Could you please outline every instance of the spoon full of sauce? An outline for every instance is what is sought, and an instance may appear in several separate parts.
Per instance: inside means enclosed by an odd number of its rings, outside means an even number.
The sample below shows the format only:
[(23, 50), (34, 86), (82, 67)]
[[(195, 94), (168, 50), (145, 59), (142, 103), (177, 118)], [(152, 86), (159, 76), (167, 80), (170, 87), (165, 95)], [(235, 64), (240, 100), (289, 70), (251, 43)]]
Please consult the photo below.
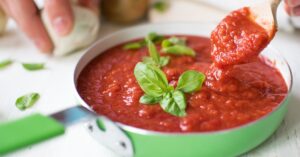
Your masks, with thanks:
[(229, 78), (234, 65), (247, 63), (252, 61), (256, 59), (259, 54), (270, 42), (273, 38), (277, 30), (277, 26), (276, 13), (278, 6), (281, 0), (266, 0), (264, 3), (249, 7), (244, 7), (237, 10), (233, 11), (223, 19), (211, 33), (211, 55), (213, 63), (206, 73), (207, 77), (206, 84), (211, 87), (218, 89), (218, 84), (226, 83), (226, 78)]
[(253, 57), (258, 55), (269, 43), (273, 38), (277, 30), (276, 11), (281, 0), (268, 0), (264, 2), (264, 3), (249, 7), (245, 7), (232, 12), (222, 20), (219, 24), (213, 31), (211, 35), (211, 42), (212, 48), (211, 53), (213, 61), (218, 67), (223, 67), (238, 64), (247, 63)]

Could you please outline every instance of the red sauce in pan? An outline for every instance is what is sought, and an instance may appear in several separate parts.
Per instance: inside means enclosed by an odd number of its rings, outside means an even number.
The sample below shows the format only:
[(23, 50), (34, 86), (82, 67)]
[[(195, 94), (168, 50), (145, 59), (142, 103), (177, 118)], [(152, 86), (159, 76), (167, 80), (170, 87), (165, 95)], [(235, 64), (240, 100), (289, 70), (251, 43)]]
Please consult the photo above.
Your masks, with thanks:
[[(253, 121), (269, 113), (277, 107), (287, 94), (287, 87), (281, 75), (277, 69), (269, 66), (261, 59), (254, 57), (250, 63), (232, 66), (229, 74), (225, 81), (207, 80), (200, 91), (190, 94), (186, 94), (187, 102), (187, 116), (183, 117), (179, 117), (173, 116), (163, 111), (159, 105), (144, 105), (139, 103), (139, 98), (144, 94), (137, 82), (134, 76), (133, 71), (137, 62), (141, 61), (143, 57), (148, 55), (146, 47), (135, 51), (122, 50), (123, 45), (119, 45), (108, 50), (91, 61), (84, 69), (80, 75), (77, 84), (78, 91), (83, 99), (98, 113), (107, 116), (113, 120), (129, 125), (144, 129), (167, 132), (194, 132), (213, 131), (236, 127)], [(212, 62), (210, 39), (198, 36), (183, 36), (187, 38), (188, 45), (195, 50), (197, 54), (195, 58), (187, 56), (171, 56), (170, 63), (162, 69), (166, 74), (169, 82), (176, 84), (180, 74), (189, 69), (197, 70), (204, 73), (209, 73)], [(248, 49), (245, 42), (244, 47), (236, 48), (240, 51), (246, 51), (245, 54), (239, 57), (243, 58), (254, 53), (252, 49)], [(244, 42), (248, 41), (252, 44), (263, 43), (265, 42), (262, 38), (250, 37)], [(237, 57), (231, 54), (226, 56), (231, 65), (231, 57)], [(261, 48), (254, 48), (258, 51)], [(249, 28), (256, 27), (250, 25)], [(224, 62), (220, 60), (221, 65)], [(157, 46), (160, 49), (159, 43)]]

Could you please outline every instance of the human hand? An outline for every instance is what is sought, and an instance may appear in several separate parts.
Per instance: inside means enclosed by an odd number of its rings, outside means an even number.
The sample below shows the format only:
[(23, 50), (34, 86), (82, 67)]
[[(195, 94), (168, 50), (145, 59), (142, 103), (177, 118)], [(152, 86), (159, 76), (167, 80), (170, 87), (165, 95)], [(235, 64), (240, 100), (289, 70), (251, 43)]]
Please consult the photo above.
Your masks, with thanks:
[[(53, 50), (53, 45), (51, 40), (42, 22), (39, 12), (40, 12), (36, 6), (33, 0), (0, 0), (0, 4), (1, 6), (8, 16), (12, 17), (16, 22), (19, 28), (33, 41), (36, 46), (40, 51), (48, 53)], [(50, 19), (52, 25), (55, 30), (60, 36), (64, 36), (68, 34), (72, 30), (74, 19), (71, 7), (71, 2), (68, 0), (45, 0), (44, 8), (48, 15)], [(98, 14), (98, 6), (99, 0), (79, 0), (78, 3), (80, 5), (88, 8)]]
[(287, 12), (290, 16), (300, 16), (300, 0), (285, 0), (285, 8)]

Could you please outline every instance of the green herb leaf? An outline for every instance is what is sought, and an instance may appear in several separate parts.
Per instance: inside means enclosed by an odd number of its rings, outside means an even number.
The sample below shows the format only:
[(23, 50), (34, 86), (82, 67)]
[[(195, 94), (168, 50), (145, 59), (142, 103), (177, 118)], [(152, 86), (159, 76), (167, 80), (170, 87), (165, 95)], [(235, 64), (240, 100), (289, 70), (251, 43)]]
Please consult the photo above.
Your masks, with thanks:
[(164, 57), (160, 57), (160, 62), (158, 66), (151, 57), (144, 57), (143, 59), (143, 63), (152, 65), (160, 67), (166, 66), (169, 62), (170, 61), (170, 57), (168, 56), (162, 56)]
[(168, 56), (164, 56), (166, 57), (160, 57), (160, 67), (166, 66), (169, 62), (170, 61), (170, 57)]
[(158, 67), (140, 62), (135, 66), (134, 73), (135, 77), (138, 82), (138, 83), (142, 89), (147, 95), (155, 97), (159, 97), (163, 95), (167, 90), (168, 86), (168, 82), (166, 76), (162, 70), (161, 71)]
[(163, 1), (158, 1), (153, 4), (153, 8), (158, 11), (162, 13), (166, 11), (168, 8), (168, 3), (167, 2), (162, 0)]
[(167, 39), (167, 41), (168, 41), (172, 44), (166, 47), (168, 47), (172, 45), (179, 45), (186, 46), (186, 38), (170, 37), (172, 38)]
[(22, 64), (25, 69), (31, 71), (35, 71), (44, 69), (44, 63), (24, 63)]
[(140, 42), (136, 42), (125, 44), (123, 47), (123, 49), (128, 50), (136, 50), (142, 48), (144, 45), (145, 47), (145, 42), (143, 41), (138, 41)]
[(183, 92), (176, 90), (175, 91), (164, 94), (163, 98), (160, 103), (161, 106), (163, 110), (171, 114), (176, 116), (180, 116), (181, 117), (186, 115), (185, 108), (186, 110), (186, 102), (185, 97)]
[(155, 45), (150, 38), (150, 35), (148, 35), (145, 40), (146, 40), (147, 45), (149, 53), (150, 56), (157, 65), (159, 65), (160, 61), (160, 56), (157, 50)]
[(185, 71), (179, 78), (178, 83), (176, 89), (176, 90), (180, 90), (186, 93), (188, 93), (196, 91), (200, 89), (205, 79), (205, 75), (204, 74), (197, 71), (191, 70), (187, 71)]
[(150, 57), (144, 57), (143, 59), (143, 63), (152, 65), (157, 66), (157, 65), (154, 60)]
[(160, 97), (156, 97), (150, 96), (145, 94), (145, 96), (144, 94), (141, 98), (140, 96), (139, 102), (143, 104), (149, 104), (147, 105), (155, 104), (159, 103), (162, 98)]
[(175, 46), (166, 47), (162, 49), (163, 52), (171, 54), (180, 55), (184, 55), (193, 56), (193, 58), (196, 54), (194, 50), (186, 46), (180, 45), (173, 45)]
[[(123, 49), (128, 50), (136, 50), (141, 48), (147, 45), (146, 41), (144, 38), (143, 40), (135, 42), (125, 44), (123, 47)], [(148, 36), (149, 40), (150, 40), (155, 43), (162, 41), (164, 38), (165, 37), (154, 32), (152, 32), (148, 34)]]
[(156, 43), (161, 41), (165, 38), (164, 37), (163, 35), (160, 35), (154, 32), (150, 32), (148, 35), (149, 39), (153, 42)]
[(0, 69), (4, 69), (5, 68), (13, 63), (13, 61), (9, 59), (5, 59), (7, 60), (0, 61)]
[(31, 107), (32, 106), (38, 101), (39, 97), (40, 97), (38, 93), (31, 93), (20, 97), (17, 99), (15, 104), (17, 108), (21, 109), (19, 110), (24, 110)]

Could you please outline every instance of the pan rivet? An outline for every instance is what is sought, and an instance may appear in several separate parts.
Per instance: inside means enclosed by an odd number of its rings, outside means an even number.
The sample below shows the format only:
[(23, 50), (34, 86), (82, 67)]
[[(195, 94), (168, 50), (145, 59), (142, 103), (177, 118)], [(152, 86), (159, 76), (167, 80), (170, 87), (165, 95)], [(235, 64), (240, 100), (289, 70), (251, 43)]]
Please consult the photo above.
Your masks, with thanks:
[(125, 142), (121, 141), (120, 141), (119, 145), (120, 144), (125, 150), (126, 148), (127, 147)]
[(91, 125), (89, 125), (88, 128), (92, 133), (93, 131), (93, 126)]

